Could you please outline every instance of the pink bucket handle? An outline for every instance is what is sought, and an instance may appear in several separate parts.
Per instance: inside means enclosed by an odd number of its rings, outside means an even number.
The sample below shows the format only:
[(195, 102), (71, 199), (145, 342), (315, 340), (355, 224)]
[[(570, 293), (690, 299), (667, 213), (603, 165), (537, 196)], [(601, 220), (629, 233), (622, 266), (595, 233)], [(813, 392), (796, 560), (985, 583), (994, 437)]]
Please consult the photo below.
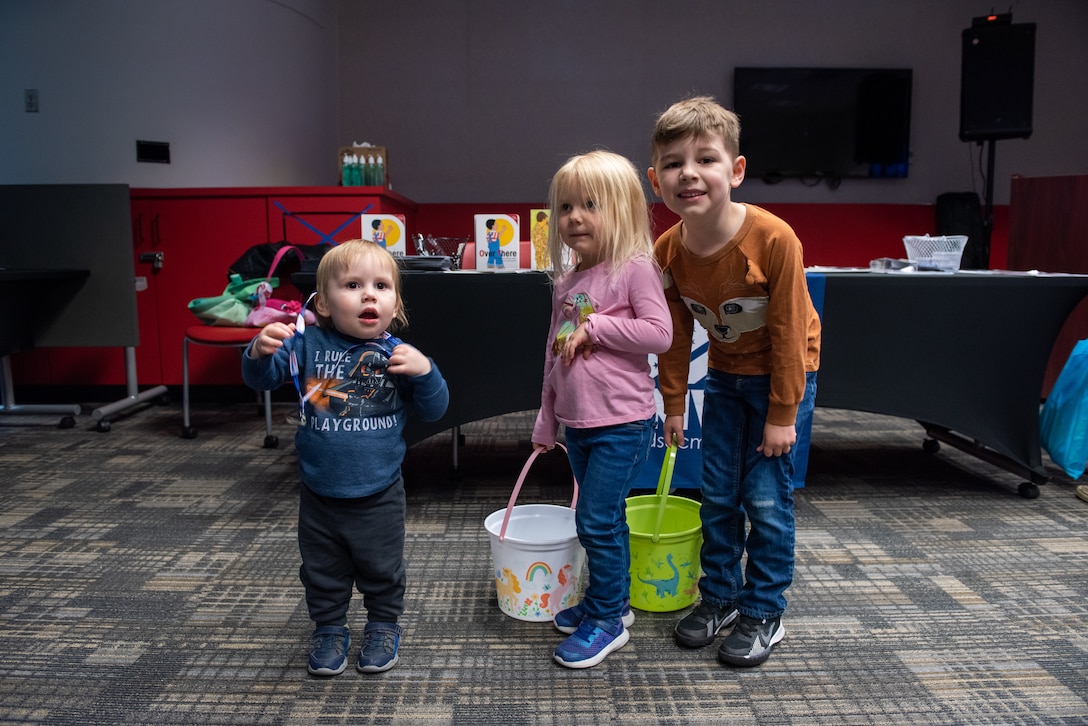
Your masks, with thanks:
[[(504, 542), (508, 524), (513, 509), (519, 493), (533, 462), (541, 452), (534, 449), (522, 469), (507, 504), (499, 535), (499, 542)], [(570, 508), (574, 509), (576, 505), (578, 497), (578, 485), (576, 479), (572, 477), (573, 488), (574, 492)], [(567, 451), (566, 447), (561, 443), (558, 442), (555, 444), (565, 452)]]

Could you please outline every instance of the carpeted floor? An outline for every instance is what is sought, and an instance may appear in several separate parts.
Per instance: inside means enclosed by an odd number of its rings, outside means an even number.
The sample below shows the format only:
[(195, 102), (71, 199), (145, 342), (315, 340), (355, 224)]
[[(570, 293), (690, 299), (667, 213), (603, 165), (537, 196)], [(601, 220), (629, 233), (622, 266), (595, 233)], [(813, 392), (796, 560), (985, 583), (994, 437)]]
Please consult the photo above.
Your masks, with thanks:
[[(549, 624), (517, 621), (498, 610), (484, 517), (504, 505), (528, 451), (531, 411), (465, 426), (459, 479), (450, 480), (450, 436), (441, 435), (410, 448), (407, 462), (409, 587), (400, 665), (385, 674), (314, 678), (304, 671), (310, 624), (297, 575), (295, 460), (286, 405), (276, 405), (280, 449), (262, 450), (263, 424), (249, 403), (220, 410), (204, 405), (194, 412), (197, 439), (181, 440), (177, 407), (150, 407), (114, 422), (109, 433), (96, 432), (87, 415), (66, 431), (45, 417), (0, 417), (0, 721), (60, 724), (306, 724), (310, 723), (585, 724), (620, 722), (666, 724), (1088, 724), (1088, 504), (1074, 497), (1074, 483), (1059, 474), (1034, 501), (1016, 495), (1017, 478), (946, 447), (936, 455), (922, 453), (922, 429), (912, 421), (818, 408), (808, 484), (797, 492), (797, 559), (784, 640), (765, 665), (743, 672), (718, 666), (713, 648), (693, 651), (676, 647), (670, 633), (678, 614), (638, 612), (630, 643), (596, 668), (575, 672), (554, 665), (550, 652), (561, 637)], [(570, 480), (561, 456), (534, 467), (520, 502), (564, 503)], [(365, 614), (355, 605), (351, 625), (361, 631)]]

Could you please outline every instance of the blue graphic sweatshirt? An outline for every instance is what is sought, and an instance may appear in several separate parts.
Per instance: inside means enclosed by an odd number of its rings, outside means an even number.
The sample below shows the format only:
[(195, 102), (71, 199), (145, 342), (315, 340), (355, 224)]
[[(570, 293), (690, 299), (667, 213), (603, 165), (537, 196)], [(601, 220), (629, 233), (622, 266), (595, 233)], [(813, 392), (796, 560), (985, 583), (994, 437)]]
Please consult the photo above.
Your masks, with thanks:
[(265, 358), (253, 358), (248, 347), (243, 357), (242, 372), (245, 383), (256, 390), (274, 390), (291, 379), (290, 352), (295, 352), (299, 370), (298, 385), (305, 399), (304, 416), (295, 436), (301, 482), (316, 494), (333, 498), (357, 498), (382, 491), (399, 479), (406, 446), (402, 436), (408, 411), (426, 421), (441, 419), (447, 409), (449, 397), (447, 384), (432, 359), (430, 373), (418, 377), (389, 374), (386, 370), (393, 345), (385, 339), (358, 340), (315, 325), (306, 327), (304, 334), (286, 340), (283, 348)]

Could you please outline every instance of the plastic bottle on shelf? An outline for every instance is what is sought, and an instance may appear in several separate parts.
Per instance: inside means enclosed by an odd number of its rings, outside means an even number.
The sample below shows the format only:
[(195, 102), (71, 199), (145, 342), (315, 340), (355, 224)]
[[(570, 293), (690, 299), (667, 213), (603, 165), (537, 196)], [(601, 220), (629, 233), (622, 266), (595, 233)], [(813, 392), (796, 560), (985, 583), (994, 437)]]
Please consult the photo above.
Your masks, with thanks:
[(366, 165), (364, 179), (365, 179), (364, 184), (367, 186), (371, 186), (375, 184), (375, 174), (376, 164), (374, 154), (369, 154)]
[(378, 154), (376, 162), (375, 171), (374, 185), (379, 186), (385, 186), (385, 176), (384, 161), (382, 155)]
[(361, 164), (359, 156), (353, 153), (352, 158), (352, 186), (361, 186), (363, 185)]
[(352, 186), (351, 154), (345, 152), (342, 159), (341, 178), (341, 186)]

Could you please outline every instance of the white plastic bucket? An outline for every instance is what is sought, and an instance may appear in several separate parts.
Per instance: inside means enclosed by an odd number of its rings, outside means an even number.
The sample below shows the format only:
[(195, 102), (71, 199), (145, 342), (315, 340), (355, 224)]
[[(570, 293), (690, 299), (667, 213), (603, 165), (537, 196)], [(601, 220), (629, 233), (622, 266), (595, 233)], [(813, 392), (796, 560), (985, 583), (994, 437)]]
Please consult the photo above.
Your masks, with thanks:
[(491, 513), (485, 520), (484, 525), (489, 534), (498, 605), (505, 614), (522, 621), (550, 622), (556, 613), (577, 603), (580, 596), (586, 554), (577, 539), (574, 508), (577, 500), (577, 482), (574, 483), (574, 495), (570, 507), (546, 504), (514, 505), (527, 473), (538, 452), (534, 451), (523, 468), (506, 508)]

